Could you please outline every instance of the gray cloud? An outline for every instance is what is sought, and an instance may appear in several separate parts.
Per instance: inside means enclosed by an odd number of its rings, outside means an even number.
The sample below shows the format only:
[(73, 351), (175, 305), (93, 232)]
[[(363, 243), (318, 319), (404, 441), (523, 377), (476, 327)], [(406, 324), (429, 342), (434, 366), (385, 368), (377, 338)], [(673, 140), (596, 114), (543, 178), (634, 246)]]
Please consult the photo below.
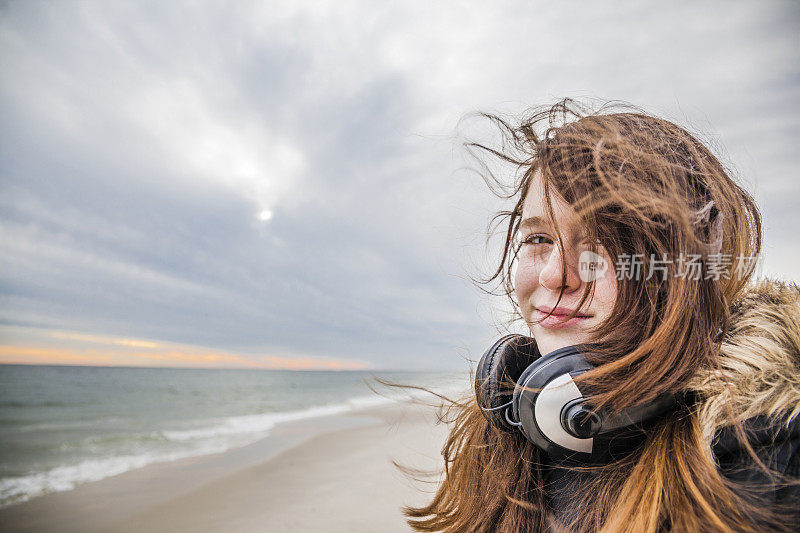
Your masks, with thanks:
[[(726, 159), (757, 195), (767, 222), (767, 272), (797, 279), (800, 273), (793, 230), (800, 222), (792, 203), (800, 197), (793, 171), (798, 167), (798, 7), (792, 3), (695, 2), (672, 7), (626, 2), (610, 5), (558, 7), (551, 3), (488, 6), (472, 2), (447, 9), (422, 3), (325, 5), (245, 3), (180, 4), (28, 3), (6, 3), (0, 24), (0, 55), (3, 64), (1, 169), (2, 323), (163, 340), (256, 354), (291, 354), (356, 359), (391, 368), (459, 368), (463, 347), (475, 356), (494, 334), (491, 319), (494, 302), (481, 296), (465, 280), (483, 260), (482, 234), (490, 213), (500, 205), (472, 174), (458, 170), (463, 163), (451, 135), (458, 119), (475, 108), (513, 112), (563, 96), (597, 96), (630, 101), (702, 132), (727, 151)], [(268, 210), (273, 218), (263, 223), (257, 215)]]

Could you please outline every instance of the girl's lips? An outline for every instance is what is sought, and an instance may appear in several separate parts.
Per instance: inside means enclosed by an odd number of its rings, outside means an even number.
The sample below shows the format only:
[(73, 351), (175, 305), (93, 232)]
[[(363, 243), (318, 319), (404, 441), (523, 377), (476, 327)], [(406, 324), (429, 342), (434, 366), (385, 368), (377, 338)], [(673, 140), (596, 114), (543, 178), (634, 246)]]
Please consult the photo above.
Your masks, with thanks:
[(556, 308), (553, 313), (548, 316), (548, 312), (543, 311), (539, 309), (535, 309), (535, 319), (540, 326), (550, 329), (559, 329), (572, 327), (581, 323), (591, 317), (584, 315), (578, 315), (568, 320), (565, 319), (569, 314), (570, 310), (563, 314), (558, 314), (562, 309)]

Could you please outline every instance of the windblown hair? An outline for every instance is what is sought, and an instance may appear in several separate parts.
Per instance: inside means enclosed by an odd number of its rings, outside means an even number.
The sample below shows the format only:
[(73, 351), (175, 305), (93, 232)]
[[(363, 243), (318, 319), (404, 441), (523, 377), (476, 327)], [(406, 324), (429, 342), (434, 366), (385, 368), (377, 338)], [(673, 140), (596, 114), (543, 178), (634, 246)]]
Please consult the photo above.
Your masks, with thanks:
[[(686, 392), (693, 377), (718, 375), (720, 342), (727, 332), (730, 305), (740, 296), (753, 274), (761, 247), (761, 217), (754, 201), (703, 143), (683, 128), (628, 106), (589, 111), (566, 99), (550, 107), (535, 110), (518, 124), (494, 115), (481, 115), (499, 128), (503, 139), (498, 147), (469, 142), (470, 150), (513, 166), (514, 183), (505, 183), (484, 165), (482, 175), (495, 192), (515, 203), (512, 209), (499, 213), (494, 222), (505, 227), (503, 251), (496, 270), (482, 281), (510, 299), (518, 319), (524, 319), (514, 298), (513, 275), (519, 247), (518, 234), (523, 204), (534, 177), (541, 177), (549, 222), (558, 236), (563, 273), (566, 259), (549, 195), (566, 200), (581, 220), (590, 237), (613, 257), (640, 258), (642, 277), (624, 276), (617, 285), (617, 297), (611, 317), (596, 329), (593, 362), (599, 367), (581, 377), (593, 388), (593, 405), (618, 410), (648, 402), (662, 394)], [(491, 426), (471, 397), (452, 403), (442, 417), (454, 425), (444, 448), (445, 477), (430, 505), (404, 510), (416, 531), (551, 531), (560, 527), (575, 531), (757, 531), (765, 524), (778, 528), (777, 520), (719, 473), (697, 408), (689, 405), (657, 422), (643, 444), (626, 457), (611, 464), (584, 468), (592, 473), (590, 486), (573, 487), (577, 511), (569, 524), (555, 524), (547, 503), (542, 464), (547, 457), (526, 439)], [(667, 275), (645, 276), (662, 259), (673, 260)], [(593, 295), (594, 283), (588, 283), (578, 308)], [(700, 268), (698, 272), (675, 272), (675, 267)], [(731, 424), (742, 422), (729, 412)], [(722, 406), (715, 415), (727, 416)]]

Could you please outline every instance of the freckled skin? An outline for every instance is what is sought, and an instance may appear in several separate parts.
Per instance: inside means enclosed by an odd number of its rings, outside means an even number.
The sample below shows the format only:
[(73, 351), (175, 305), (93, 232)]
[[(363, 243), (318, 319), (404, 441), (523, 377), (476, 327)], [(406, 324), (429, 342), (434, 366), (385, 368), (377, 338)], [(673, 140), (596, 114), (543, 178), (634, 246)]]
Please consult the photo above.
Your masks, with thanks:
[[(609, 265), (604, 274), (595, 280), (594, 294), (578, 311), (590, 317), (560, 328), (549, 328), (532, 322), (542, 317), (537, 307), (555, 307), (561, 287), (562, 270), (557, 237), (550, 228), (535, 226), (521, 230), (520, 238), (532, 240), (522, 245), (518, 258), (515, 276), (515, 295), (521, 311), (542, 354), (564, 347), (594, 340), (589, 328), (597, 326), (611, 315), (616, 300), (617, 282), (613, 262), (604, 249), (598, 251)], [(558, 307), (576, 309), (587, 284), (579, 277), (578, 261), (581, 251), (587, 249), (573, 209), (562, 199), (551, 195), (553, 210), (561, 231), (565, 249), (567, 275), (563, 295)], [(546, 212), (540, 176), (535, 176), (523, 206), (522, 220), (534, 216), (544, 216)]]

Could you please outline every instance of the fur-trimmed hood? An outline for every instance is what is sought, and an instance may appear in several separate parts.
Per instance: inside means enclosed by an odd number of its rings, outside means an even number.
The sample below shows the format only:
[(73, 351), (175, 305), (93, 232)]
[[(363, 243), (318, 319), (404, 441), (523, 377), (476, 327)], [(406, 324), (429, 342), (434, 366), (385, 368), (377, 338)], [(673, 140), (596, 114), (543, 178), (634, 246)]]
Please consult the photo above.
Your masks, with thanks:
[(698, 414), (703, 433), (710, 443), (721, 429), (736, 423), (757, 418), (785, 428), (797, 421), (800, 410), (800, 288), (797, 284), (767, 279), (750, 282), (742, 296), (731, 305), (728, 331), (721, 342), (719, 370), (701, 370), (690, 383), (689, 388), (697, 393), (700, 401)]

